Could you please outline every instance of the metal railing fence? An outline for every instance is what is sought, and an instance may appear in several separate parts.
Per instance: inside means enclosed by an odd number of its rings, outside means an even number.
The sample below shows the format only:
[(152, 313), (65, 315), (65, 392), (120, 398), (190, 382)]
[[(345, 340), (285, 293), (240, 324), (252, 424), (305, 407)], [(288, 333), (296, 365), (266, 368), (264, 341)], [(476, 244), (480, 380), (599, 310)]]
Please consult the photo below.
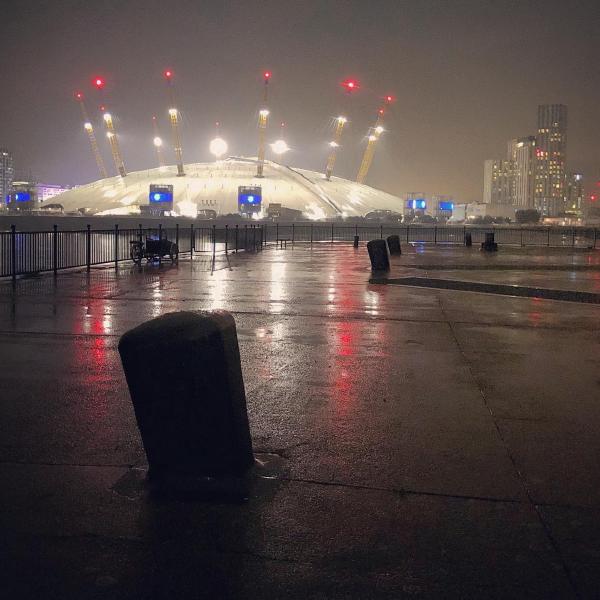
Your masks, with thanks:
[(121, 228), (117, 225), (110, 229), (94, 230), (88, 225), (85, 230), (61, 230), (55, 225), (51, 231), (19, 232), (13, 225), (10, 231), (0, 233), (0, 277), (16, 277), (21, 275), (81, 267), (89, 269), (93, 266), (130, 260), (130, 241), (143, 241), (147, 238), (166, 238), (178, 244), (180, 254), (208, 253), (212, 254), (245, 251), (257, 251), (269, 244), (276, 244), (280, 242), (301, 243), (351, 242), (357, 236), (364, 241), (398, 234), (402, 243), (464, 244), (466, 232), (470, 233), (474, 244), (484, 242), (486, 232), (494, 232), (496, 242), (507, 245), (585, 248), (596, 249), (599, 229), (582, 227), (501, 227), (425, 225), (351, 225), (332, 223), (302, 223), (284, 224), (203, 225), (156, 227)]
[(61, 230), (55, 225), (51, 231), (19, 232), (14, 225), (10, 231), (0, 232), (0, 277), (15, 277), (22, 275), (85, 267), (89, 270), (93, 266), (131, 260), (131, 241), (143, 241), (147, 238), (166, 239), (177, 243), (180, 255), (188, 255), (193, 258), (194, 253), (222, 253), (260, 250), (264, 247), (263, 230), (259, 225), (225, 226), (181, 227), (177, 224), (171, 227), (143, 228), (119, 228), (118, 224), (111, 229), (93, 229), (88, 225), (85, 230)]

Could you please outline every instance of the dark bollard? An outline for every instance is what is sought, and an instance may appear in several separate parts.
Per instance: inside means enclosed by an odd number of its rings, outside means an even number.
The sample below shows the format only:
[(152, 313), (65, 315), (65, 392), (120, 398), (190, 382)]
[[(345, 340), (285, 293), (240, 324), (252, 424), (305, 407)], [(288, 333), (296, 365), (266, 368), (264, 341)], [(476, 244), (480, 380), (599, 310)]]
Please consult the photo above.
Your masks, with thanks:
[(400, 239), (398, 235), (391, 235), (387, 237), (387, 242), (390, 254), (394, 255), (395, 254), (401, 254), (401, 250)]
[(465, 246), (470, 247), (472, 246), (472, 235), (469, 231), (468, 233), (465, 233)]
[(355, 235), (353, 244), (354, 248), (358, 248), (359, 246), (359, 236), (357, 235)]
[(485, 232), (485, 241), (481, 245), (481, 249), (485, 251), (497, 251), (499, 246), (495, 243), (494, 238), (494, 232)]
[(225, 311), (207, 312), (180, 312), (167, 314), (147, 322), (125, 333), (119, 341), (119, 350), (149, 466), (148, 479), (159, 491), (169, 493), (204, 491), (210, 493), (213, 479), (239, 477), (254, 463), (235, 323), (231, 314)]
[(367, 243), (367, 247), (371, 263), (371, 267), (373, 271), (382, 271), (389, 270), (390, 265), (388, 244), (386, 240), (382, 239), (375, 239), (377, 240), (372, 240)]

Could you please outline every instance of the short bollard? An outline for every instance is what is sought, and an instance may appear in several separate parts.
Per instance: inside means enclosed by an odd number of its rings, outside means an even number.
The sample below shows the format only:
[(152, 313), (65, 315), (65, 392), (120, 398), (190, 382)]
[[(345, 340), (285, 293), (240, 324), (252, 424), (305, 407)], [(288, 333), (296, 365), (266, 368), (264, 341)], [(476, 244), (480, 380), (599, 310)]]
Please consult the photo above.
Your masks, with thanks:
[(468, 233), (465, 233), (465, 246), (467, 247), (471, 247), (472, 245), (472, 235), (469, 231)]
[(485, 241), (481, 245), (481, 249), (485, 251), (497, 251), (499, 246), (495, 243), (494, 238), (494, 232), (485, 232)]
[(125, 333), (119, 341), (119, 350), (137, 421), (149, 465), (148, 479), (158, 491), (169, 493), (210, 490), (210, 483), (218, 478), (239, 477), (254, 463), (235, 323), (231, 314), (225, 311), (181, 312), (167, 314), (147, 322)]
[(382, 271), (389, 270), (390, 265), (389, 252), (387, 241), (383, 239), (375, 239), (377, 240), (372, 240), (367, 243), (367, 247), (371, 263), (371, 267), (373, 271)]
[(387, 242), (390, 254), (394, 255), (395, 254), (401, 254), (401, 250), (400, 239), (398, 235), (391, 235), (387, 237)]
[(359, 236), (355, 234), (353, 244), (354, 248), (358, 248), (359, 246)]

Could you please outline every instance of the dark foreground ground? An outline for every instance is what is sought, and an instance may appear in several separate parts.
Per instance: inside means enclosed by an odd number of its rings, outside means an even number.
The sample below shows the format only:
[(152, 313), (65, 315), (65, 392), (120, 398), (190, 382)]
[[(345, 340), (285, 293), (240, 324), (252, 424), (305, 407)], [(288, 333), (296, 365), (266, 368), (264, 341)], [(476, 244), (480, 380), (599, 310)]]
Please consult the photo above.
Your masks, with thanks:
[[(170, 266), (69, 273), (0, 285), (0, 594), (6, 598), (106, 599), (137, 598), (600, 598), (600, 305), (370, 283), (365, 249), (329, 245), (271, 250), (218, 262), (214, 274), (203, 258)], [(257, 480), (249, 502), (239, 505), (149, 499), (142, 484), (144, 457), (116, 348), (119, 335), (136, 324), (170, 310), (224, 308), (233, 312), (237, 323), (255, 452), (278, 456), (278, 478)], [(491, 258), (472, 248), (407, 248), (391, 274), (534, 286), (600, 293), (600, 253), (503, 249)], [(158, 356), (149, 365), (161, 369)]]

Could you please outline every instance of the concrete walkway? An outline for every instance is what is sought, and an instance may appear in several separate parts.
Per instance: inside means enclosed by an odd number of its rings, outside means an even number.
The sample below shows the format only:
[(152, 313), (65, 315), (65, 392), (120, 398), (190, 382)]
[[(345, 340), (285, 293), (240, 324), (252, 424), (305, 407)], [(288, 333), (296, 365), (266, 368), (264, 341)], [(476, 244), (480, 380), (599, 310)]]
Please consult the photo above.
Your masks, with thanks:
[[(0, 564), (0, 586), (6, 598), (287, 598), (600, 598), (600, 309), (598, 305), (367, 283), (371, 275), (365, 250), (343, 245), (314, 245), (220, 259), (213, 274), (206, 259), (148, 268), (94, 269), (90, 275), (74, 272), (0, 285), (0, 538), (4, 547)], [(221, 308), (232, 311), (237, 321), (255, 453), (276, 454), (281, 464), (278, 478), (258, 480), (249, 502), (238, 505), (150, 500), (143, 488), (144, 455), (116, 348), (120, 334), (141, 322), (168, 311)], [(395, 259), (391, 277), (422, 276), (600, 292), (600, 253), (537, 249), (502, 250), (491, 259), (474, 249), (417, 247)], [(161, 368), (158, 357), (148, 367)]]

